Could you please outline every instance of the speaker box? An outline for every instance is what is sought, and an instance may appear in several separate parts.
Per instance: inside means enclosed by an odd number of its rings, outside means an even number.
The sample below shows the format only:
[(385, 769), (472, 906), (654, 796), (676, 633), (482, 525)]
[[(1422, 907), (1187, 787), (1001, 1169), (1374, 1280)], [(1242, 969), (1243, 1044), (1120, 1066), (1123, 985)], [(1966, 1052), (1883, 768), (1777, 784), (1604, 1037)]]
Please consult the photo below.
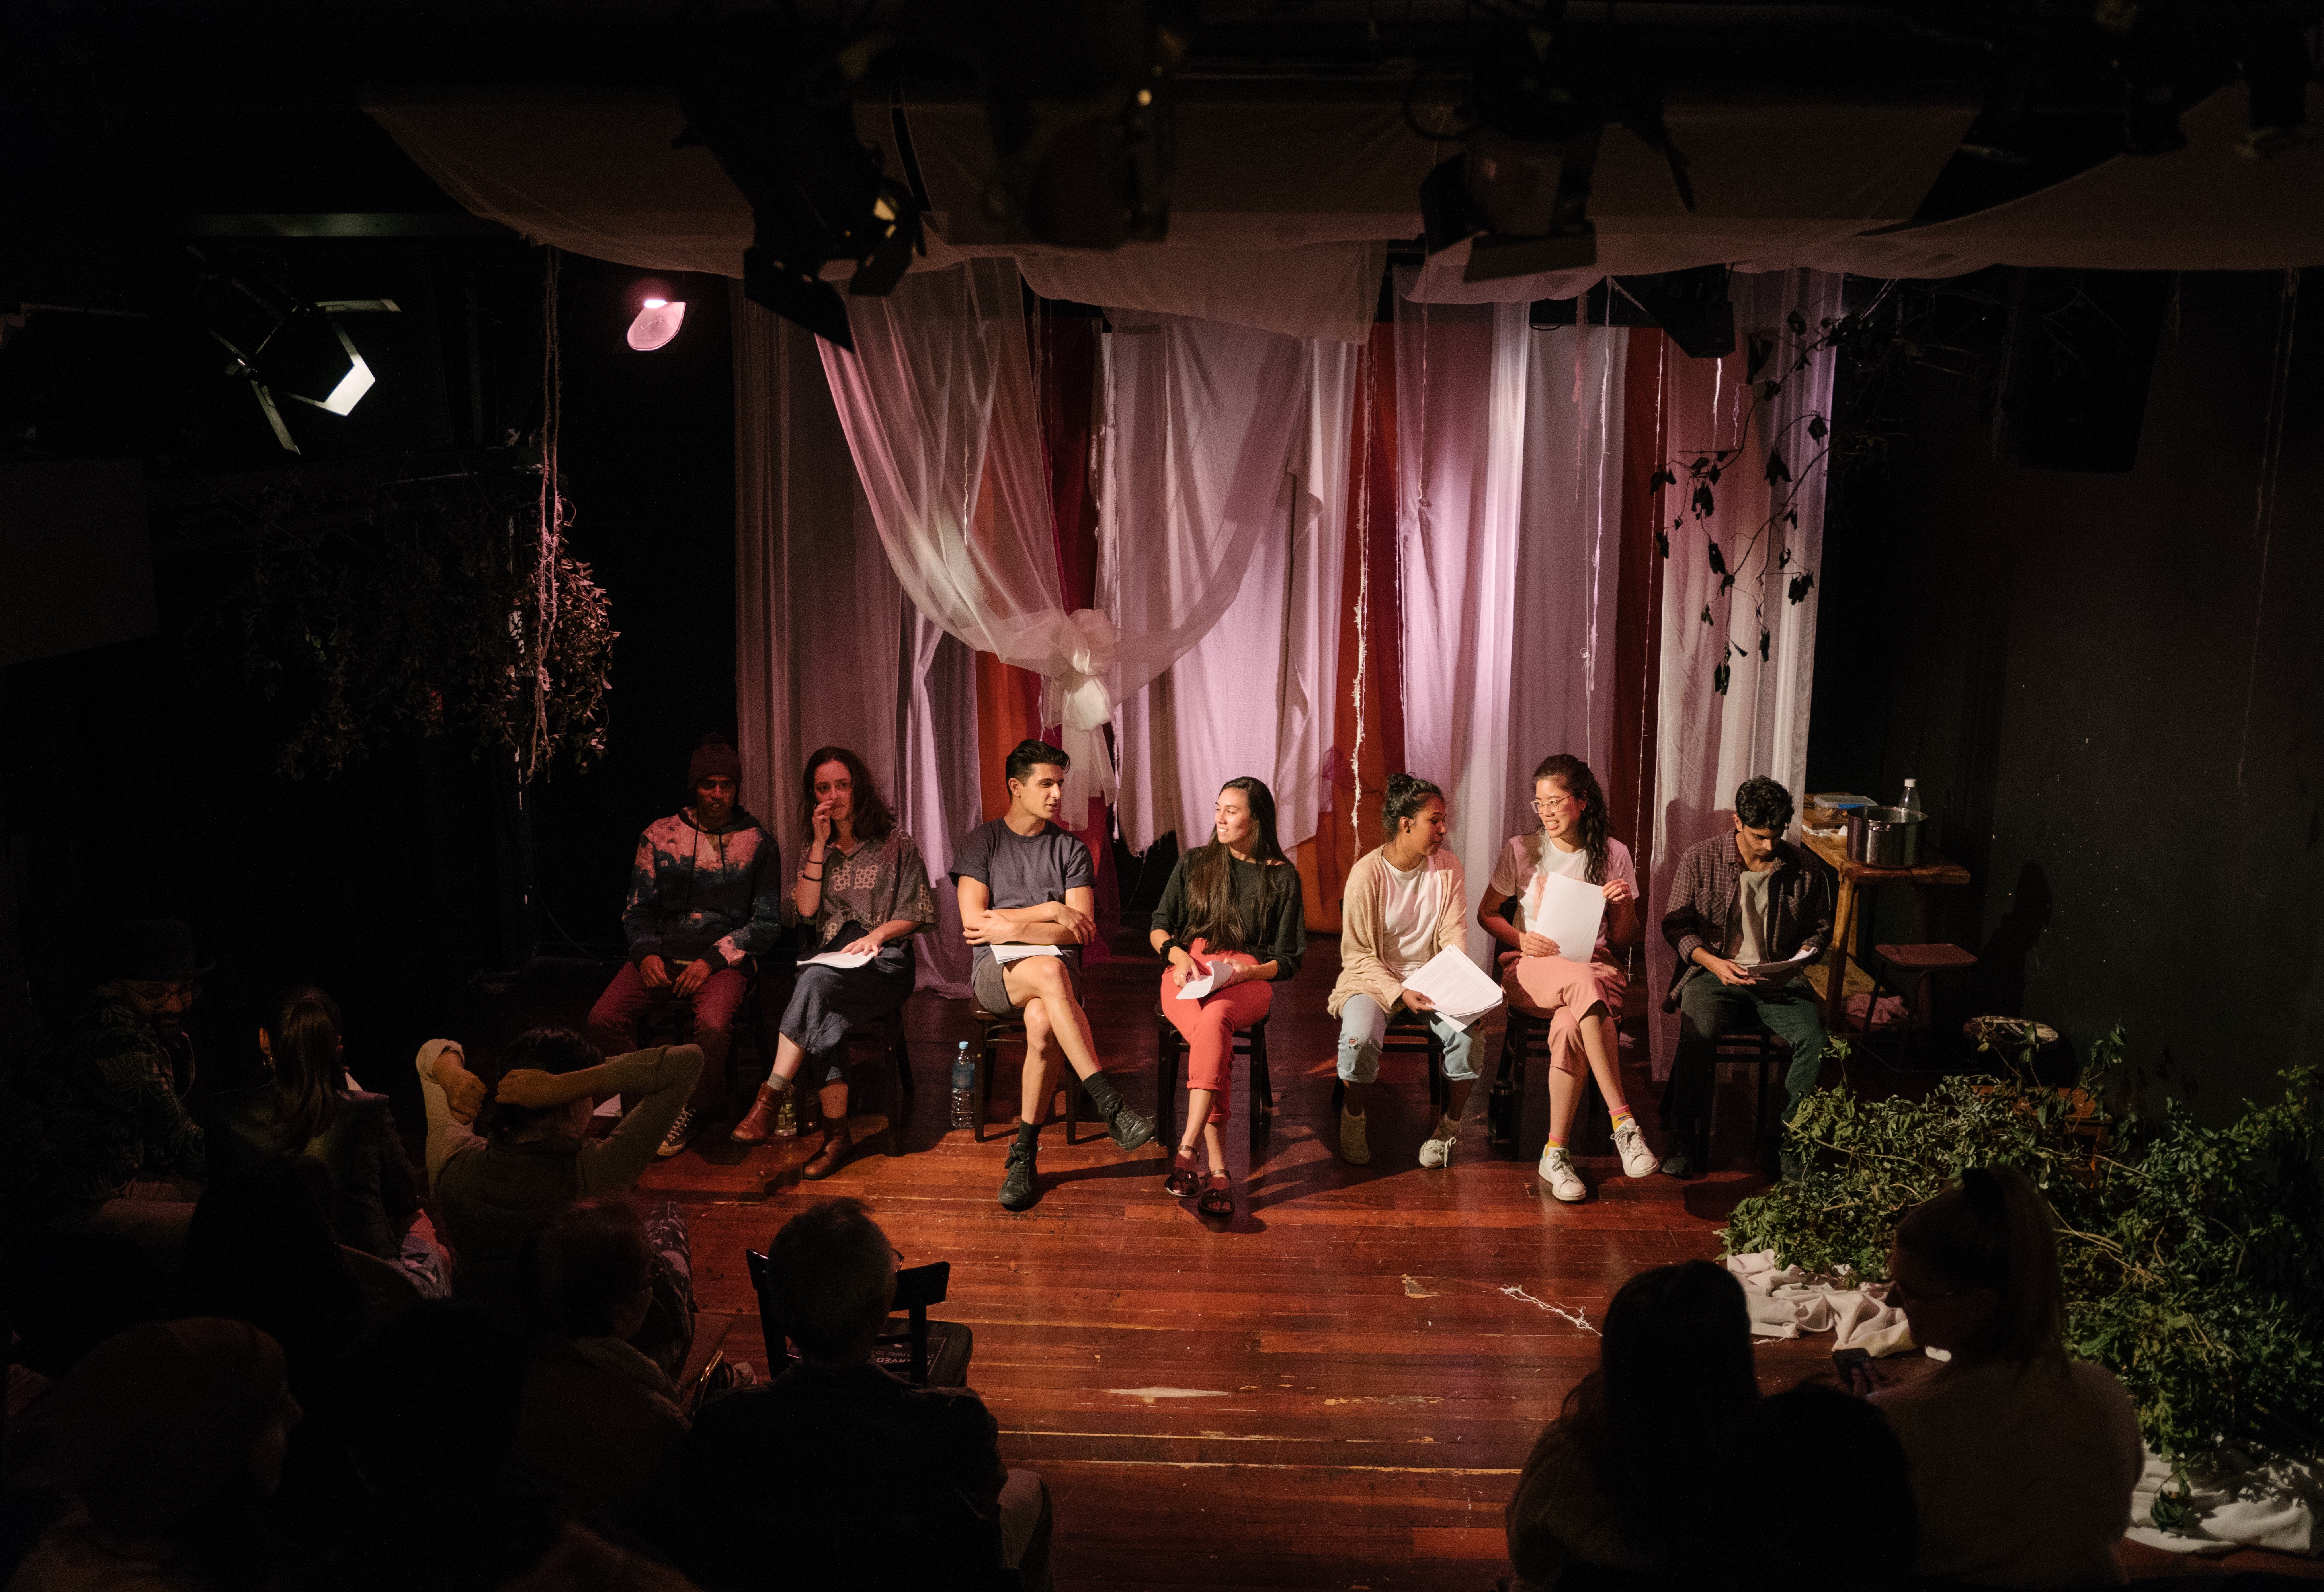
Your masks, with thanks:
[(1996, 460), (2033, 468), (2109, 473), (2128, 472), (2135, 463), (2154, 350), (2172, 291), (2172, 273), (2030, 269), (2017, 272), (2012, 289), (2001, 379), (1994, 418), (1993, 446)]

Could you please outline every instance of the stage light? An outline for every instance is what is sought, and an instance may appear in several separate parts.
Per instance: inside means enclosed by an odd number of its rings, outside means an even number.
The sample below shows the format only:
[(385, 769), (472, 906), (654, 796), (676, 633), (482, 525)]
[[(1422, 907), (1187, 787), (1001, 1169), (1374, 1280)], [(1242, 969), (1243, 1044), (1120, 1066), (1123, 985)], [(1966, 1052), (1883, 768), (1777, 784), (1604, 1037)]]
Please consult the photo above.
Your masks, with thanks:
[(632, 290), (638, 308), (626, 333), (626, 342), (632, 350), (649, 352), (659, 349), (673, 340), (680, 331), (687, 307), (685, 300), (674, 299), (665, 283), (648, 281)]
[[(346, 418), (376, 384), (376, 376), (338, 319), (339, 315), (364, 312), (400, 313), (400, 307), (391, 299), (306, 301), (274, 283), (221, 271), (206, 276), (198, 290), (205, 331), (232, 356), (224, 373), (246, 380), (279, 444), (289, 452), (300, 452), (278, 406), (277, 396)], [(196, 259), (209, 263), (200, 250), (189, 248)]]
[[(1464, 152), (1434, 169), (1420, 189), (1425, 245), (1432, 254), (1467, 239), (1471, 241), (1463, 280), (1472, 283), (1595, 264), (1594, 226), (1586, 216), (1593, 170), (1604, 127), (1618, 121), (1666, 160), (1680, 204), (1691, 215), (1695, 207), (1685, 157), (1668, 140), (1657, 89), (1637, 75), (1610, 32), (1538, 24), (1489, 29), (1480, 34), (1459, 104), (1433, 106), (1434, 119), (1463, 127)], [(1428, 67), (1415, 80), (1406, 100), (1407, 117), (1414, 117), (1416, 98), (1444, 97), (1443, 69)], [(1416, 119), (1415, 129), (1442, 136), (1445, 127), (1425, 128)]]
[(828, 261), (853, 261), (852, 295), (883, 295), (891, 290), (920, 247), (921, 201), (884, 175), (880, 150), (862, 143), (853, 120), (853, 83), (867, 69), (879, 39), (855, 42), (788, 9), (737, 13), (719, 17), (696, 36), (679, 61), (679, 99), (687, 122), (679, 143), (706, 145), (752, 208), (755, 237), (743, 255), (743, 291), (748, 298), (842, 347), (853, 348), (844, 306), (820, 272)]

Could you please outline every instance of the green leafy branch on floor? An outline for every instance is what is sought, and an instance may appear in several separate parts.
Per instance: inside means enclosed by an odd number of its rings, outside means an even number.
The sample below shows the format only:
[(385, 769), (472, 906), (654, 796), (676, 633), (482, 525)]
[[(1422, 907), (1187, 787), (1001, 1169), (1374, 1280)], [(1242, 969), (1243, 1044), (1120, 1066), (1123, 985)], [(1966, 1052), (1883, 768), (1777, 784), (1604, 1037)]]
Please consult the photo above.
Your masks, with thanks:
[(1773, 1249), (1782, 1264), (1882, 1279), (1900, 1217), (1970, 1165), (2015, 1164), (2042, 1186), (2058, 1217), (2070, 1350), (2113, 1369), (2134, 1397), (2148, 1443), (2182, 1465), (2232, 1444), (2309, 1455), (2324, 1448), (2324, 1071), (2309, 1064), (2282, 1072), (2283, 1094), (2221, 1127), (2200, 1127), (2177, 1100), (2154, 1112), (2113, 1115), (2103, 1106), (2104, 1087), (2123, 1056), (2119, 1028), (2094, 1044), (2076, 1086), (2060, 1090), (2034, 1081), (2031, 1047), (2008, 1059), (2002, 1078), (1946, 1077), (1923, 1100), (1868, 1100), (1844, 1084), (1803, 1101), (1793, 1130), (1811, 1154), (1805, 1176), (1742, 1202), (1724, 1235), (1729, 1253)]

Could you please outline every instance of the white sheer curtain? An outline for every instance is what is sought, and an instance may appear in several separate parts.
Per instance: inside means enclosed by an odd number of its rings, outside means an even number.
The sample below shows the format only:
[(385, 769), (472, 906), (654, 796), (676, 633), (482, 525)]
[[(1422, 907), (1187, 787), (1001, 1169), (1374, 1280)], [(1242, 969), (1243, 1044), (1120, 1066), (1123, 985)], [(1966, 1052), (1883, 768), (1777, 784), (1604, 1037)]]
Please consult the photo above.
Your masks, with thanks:
[[(1218, 623), (1144, 692), (1123, 702), (1115, 722), (1125, 761), (1119, 819), (1127, 843), (1141, 851), (1175, 829), (1182, 843), (1202, 843), (1218, 788), (1229, 778), (1254, 774), (1277, 796), (1278, 839), (1287, 849), (1314, 835), (1327, 782), (1337, 666), (1351, 421), (1358, 347), (1334, 339), (1293, 344), (1296, 389), (1286, 395), (1276, 380), (1253, 390), (1251, 407), (1291, 423), (1265, 428), (1265, 447), (1220, 446), (1259, 436), (1238, 411), (1214, 410), (1197, 389), (1181, 387), (1167, 406), (1132, 400), (1115, 409), (1111, 457), (1134, 456), (1150, 437), (1211, 433), (1211, 446), (1182, 450), (1171, 484), (1116, 469), (1105, 495), (1107, 547), (1158, 540), (1148, 527), (1171, 499), (1246, 494), (1255, 508), (1271, 482), (1275, 492), (1264, 518), (1246, 529), (1253, 543), (1240, 586)], [(1277, 337), (1213, 327), (1204, 335), (1213, 342), (1243, 343), (1243, 363), (1268, 362), (1274, 377)], [(1118, 376), (1148, 363), (1142, 336), (1118, 331), (1109, 341), (1108, 373)], [(1214, 479), (1200, 479), (1204, 452)], [(1148, 580), (1125, 558), (1125, 575)]]
[[(1403, 621), (1405, 738), (1409, 771), (1443, 787), (1473, 907), (1508, 835), (1531, 826), (1526, 777), (1541, 756), (1561, 750), (1591, 758), (1611, 746), (1612, 624), (1620, 484), (1612, 469), (1619, 450), (1622, 334), (1601, 327), (1533, 332), (1523, 304), (1442, 305), (1412, 302), (1399, 292), (1397, 308), (1399, 586)], [(1472, 925), (1469, 949), (1482, 959), (1489, 942)]]
[[(1262, 524), (1282, 495), (1282, 462), (1295, 421), (1299, 344), (1261, 334), (1266, 348), (1250, 356), (1243, 332), (1166, 319), (1153, 339), (1160, 363), (1130, 382), (1126, 401), (1201, 407), (1209, 423), (1198, 431), (1155, 434), (1126, 456), (1136, 490), (1162, 490), (1152, 517), (1101, 558), (1101, 607), (1065, 611), (1016, 266), (1008, 261), (974, 260), (947, 271), (910, 273), (890, 297), (848, 299), (855, 354), (823, 345), (825, 370), (882, 544), (902, 587), (924, 615), (972, 647), (1044, 676), (1043, 721), (1061, 725), (1074, 766), (1066, 794), (1068, 811), (1114, 789), (1113, 768), (1100, 734), (1119, 698), (1144, 686), (1214, 624), (1237, 591)], [(1223, 416), (1238, 418), (1245, 429), (1230, 436)], [(1257, 487), (1270, 457), (1274, 478)]]
[[(1797, 804), (1803, 792), (1816, 627), (1816, 594), (1811, 586), (1798, 603), (1788, 601), (1794, 577), (1821, 569), (1825, 491), (1821, 443), (1807, 431), (1812, 416), (1830, 416), (1835, 356), (1828, 349), (1812, 354), (1804, 369), (1792, 370), (1804, 346), (1841, 314), (1841, 276), (1801, 271), (1733, 277), (1739, 353), (1722, 361), (1691, 360), (1667, 346), (1663, 371), (1671, 456), (1683, 462), (1722, 447), (1741, 449), (1715, 488), (1716, 513), (1699, 524), (1689, 511), (1673, 531), (1665, 576), (1654, 808), (1656, 891), (1646, 906), (1651, 925), (1667, 906), (1661, 888), (1686, 846), (1730, 828), (1734, 791), (1747, 778), (1765, 773), (1786, 786)], [(1675, 1018), (1663, 1017), (1659, 1005), (1674, 967), (1674, 955), (1658, 933), (1648, 933), (1650, 1021), (1655, 1076), (1667, 1076), (1675, 1041)], [(1783, 382), (1774, 400), (1757, 400), (1747, 373), (1749, 336), (1775, 338), (1776, 351), (1758, 375)], [(1715, 539), (1736, 584), (1723, 594), (1706, 547)], [(1781, 455), (1791, 481), (1768, 482), (1770, 449)], [(1724, 693), (1716, 686), (1721, 664), (1730, 670)], [(1683, 504), (1683, 484), (1665, 501)], [(1796, 311), (1805, 334), (1786, 324)]]
[(737, 440), (737, 681), (739, 743), (747, 802), (793, 860), (806, 838), (798, 826), (795, 781), (805, 757), (821, 744), (844, 744), (861, 754), (922, 852), (936, 891), (941, 923), (917, 941), (918, 987), (965, 995), (967, 958), (946, 877), (954, 839), (976, 821), (974, 690), (956, 641), (957, 660), (940, 656), (944, 634), (905, 603), (853, 474), (843, 465), (844, 439), (813, 336), (743, 299), (733, 292)]

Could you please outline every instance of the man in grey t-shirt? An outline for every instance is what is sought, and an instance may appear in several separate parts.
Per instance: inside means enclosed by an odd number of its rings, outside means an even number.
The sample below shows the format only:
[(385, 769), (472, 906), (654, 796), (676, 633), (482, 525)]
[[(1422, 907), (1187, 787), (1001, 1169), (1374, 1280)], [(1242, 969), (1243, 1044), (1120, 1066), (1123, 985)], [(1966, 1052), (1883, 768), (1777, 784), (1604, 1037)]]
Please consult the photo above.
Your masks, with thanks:
[(956, 847), (953, 870), (965, 936), (973, 946), (972, 989), (979, 1008), (996, 1014), (1021, 1008), (1028, 1030), (1019, 1133), (1008, 1154), (999, 1202), (1010, 1210), (1027, 1209), (1036, 1198), (1038, 1131), (1056, 1081), (1056, 1049), (1064, 1053), (1120, 1147), (1133, 1150), (1153, 1137), (1153, 1122), (1129, 1108), (1097, 1060), (1092, 1027), (1079, 998), (1080, 948), (1093, 934), (1094, 870), (1084, 843), (1054, 824), (1070, 760), (1065, 752), (1037, 740), (1026, 740), (1011, 751), (1004, 768), (1011, 805), (1006, 815), (970, 832)]

